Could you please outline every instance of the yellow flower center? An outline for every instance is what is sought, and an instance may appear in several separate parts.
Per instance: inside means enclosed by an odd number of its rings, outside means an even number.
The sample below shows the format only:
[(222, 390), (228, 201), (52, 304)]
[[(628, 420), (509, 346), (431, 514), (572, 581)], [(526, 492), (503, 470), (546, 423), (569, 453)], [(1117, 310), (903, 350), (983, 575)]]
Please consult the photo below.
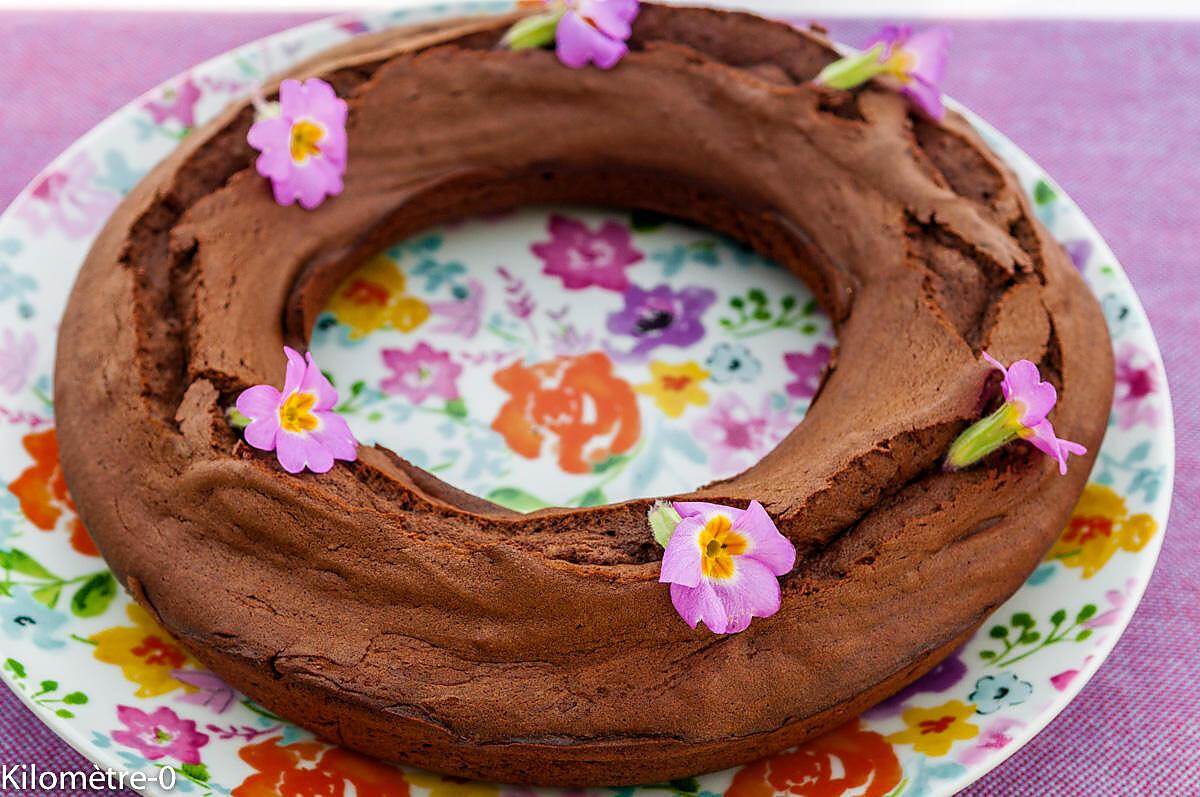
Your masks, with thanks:
[(279, 411), (280, 425), (283, 430), (292, 433), (298, 433), (310, 431), (318, 427), (318, 420), (311, 410), (315, 402), (315, 394), (295, 391), (284, 402)]
[(319, 145), (325, 136), (325, 129), (316, 123), (309, 120), (301, 120), (294, 123), (291, 128), (290, 153), (293, 160), (298, 163), (305, 162), (311, 155), (319, 155), (321, 151)]
[(912, 68), (915, 66), (916, 60), (910, 53), (900, 48), (895, 48), (885, 64), (887, 73), (902, 82), (906, 83), (910, 81)]
[(702, 550), (702, 573), (706, 578), (727, 579), (733, 576), (735, 571), (734, 558), (744, 553), (748, 547), (746, 538), (732, 530), (732, 521), (724, 514), (718, 514), (709, 520), (699, 536), (698, 542)]

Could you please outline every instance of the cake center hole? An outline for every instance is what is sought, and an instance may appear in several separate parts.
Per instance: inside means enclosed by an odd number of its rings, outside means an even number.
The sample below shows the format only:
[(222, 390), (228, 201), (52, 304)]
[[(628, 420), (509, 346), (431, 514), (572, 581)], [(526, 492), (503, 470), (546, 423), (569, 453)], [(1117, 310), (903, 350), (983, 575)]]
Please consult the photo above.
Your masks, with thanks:
[(723, 235), (645, 213), (571, 206), (534, 208), (438, 227), (393, 245), (358, 268), (334, 291), (316, 326), (310, 347), (339, 390), (341, 411), (363, 443), (379, 443), (461, 489), (525, 512), (548, 505), (583, 506), (685, 491), (744, 470), (768, 452), (802, 419), (835, 341), (830, 323), (801, 279)]

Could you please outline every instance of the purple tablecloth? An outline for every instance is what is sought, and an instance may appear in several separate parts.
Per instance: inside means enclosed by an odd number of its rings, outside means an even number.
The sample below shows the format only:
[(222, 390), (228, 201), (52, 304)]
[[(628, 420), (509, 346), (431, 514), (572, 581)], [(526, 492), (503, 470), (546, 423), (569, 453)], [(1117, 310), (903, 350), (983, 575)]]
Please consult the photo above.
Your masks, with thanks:
[[(1160, 563), (1142, 605), (1115, 652), (1084, 691), (1041, 735), (966, 793), (970, 795), (1200, 795), (1200, 698), (1190, 690), (1200, 682), (1200, 529), (1200, 356), (1195, 355), (1200, 318), (1200, 25), (1159, 23), (961, 22), (952, 24), (955, 38), (947, 90), (1010, 136), (1048, 170), (1076, 200), (1112, 246), (1145, 303), (1164, 355), (1175, 407), (1179, 453), (1174, 505)], [(44, 164), (112, 111), (168, 77), (239, 44), (310, 19), (299, 15), (55, 14), (0, 13), (4, 50), (0, 71), (0, 203), (4, 207)], [(19, 704), (7, 690), (0, 688), (0, 763), (33, 762), (44, 768), (75, 769), (85, 763)], [(830, 21), (832, 34), (849, 42), (861, 41), (879, 23)]]

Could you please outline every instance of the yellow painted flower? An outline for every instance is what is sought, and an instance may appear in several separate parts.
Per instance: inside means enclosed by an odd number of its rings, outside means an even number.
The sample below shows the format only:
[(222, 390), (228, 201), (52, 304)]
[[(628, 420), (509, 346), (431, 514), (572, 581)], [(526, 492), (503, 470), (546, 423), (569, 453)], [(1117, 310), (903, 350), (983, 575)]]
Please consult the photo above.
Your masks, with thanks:
[(196, 662), (173, 638), (159, 627), (146, 611), (136, 604), (127, 605), (127, 614), (134, 623), (133, 627), (123, 626), (110, 628), (93, 635), (89, 640), (95, 643), (94, 657), (100, 661), (120, 666), (126, 679), (138, 685), (137, 697), (155, 697), (180, 688), (194, 692), (194, 688), (174, 678), (171, 672), (190, 666), (197, 666)]
[(908, 727), (904, 730), (885, 737), (889, 742), (912, 745), (916, 751), (931, 756), (941, 756), (947, 753), (955, 741), (966, 740), (976, 737), (979, 733), (979, 727), (967, 720), (976, 713), (976, 706), (957, 700), (952, 700), (941, 706), (932, 708), (913, 708), (903, 711), (902, 718)]
[(636, 391), (653, 397), (657, 406), (669, 417), (680, 417), (688, 405), (704, 406), (708, 404), (709, 396), (699, 384), (711, 375), (693, 360), (674, 365), (659, 361), (655, 361), (649, 364), (652, 381), (635, 387)]
[(1102, 569), (1119, 549), (1131, 552), (1140, 551), (1153, 537), (1157, 530), (1157, 524), (1152, 516), (1142, 513), (1129, 515), (1125, 500), (1108, 486), (1092, 483), (1087, 485), (1068, 522), (1058, 539), (1047, 555), (1047, 560), (1059, 560), (1069, 567), (1081, 567), (1083, 578), (1090, 578)]
[(428, 319), (431, 313), (427, 304), (418, 298), (405, 293), (406, 278), (393, 259), (381, 254), (370, 260), (346, 278), (334, 293), (327, 306), (338, 322), (350, 327), (349, 337), (355, 340), (383, 327), (389, 326), (405, 333), (413, 331)]
[(498, 797), (501, 788), (495, 784), (471, 781), (465, 779), (423, 771), (405, 769), (405, 777), (409, 784), (427, 789), (427, 797)]

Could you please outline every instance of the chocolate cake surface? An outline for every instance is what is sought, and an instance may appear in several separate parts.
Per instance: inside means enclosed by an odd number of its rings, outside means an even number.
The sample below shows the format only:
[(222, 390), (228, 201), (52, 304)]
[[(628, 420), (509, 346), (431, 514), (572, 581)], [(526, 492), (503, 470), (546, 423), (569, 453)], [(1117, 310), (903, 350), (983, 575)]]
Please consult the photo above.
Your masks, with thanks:
[[(495, 47), (514, 16), (459, 20), (365, 36), (290, 70), (290, 76), (326, 78), (350, 104), (345, 192), (314, 211), (276, 205), (245, 141), (254, 110), (241, 103), (195, 133), (134, 190), (106, 226), (82, 270), (61, 326), (54, 388), (63, 468), (83, 520), (121, 582), (210, 669), (272, 710), (332, 740), (374, 755), (455, 775), (547, 784), (644, 783), (715, 770), (777, 751), (828, 729), (893, 693), (945, 657), (1023, 582), (1056, 537), (1087, 478), (1090, 455), (1059, 476), (1056, 463), (1017, 444), (964, 472), (944, 473), (940, 463), (953, 438), (981, 413), (990, 375), (979, 354), (1034, 360), (1060, 390), (1053, 423), (1061, 434), (1097, 450), (1108, 418), (1114, 370), (1101, 310), (1065, 254), (1036, 221), (1014, 178), (957, 113), (936, 124), (914, 113), (895, 90), (875, 83), (850, 93), (816, 87), (810, 79), (837, 55), (823, 38), (743, 13), (643, 4), (628, 56), (612, 71), (563, 69), (549, 52)], [(758, 499), (799, 552), (778, 613), (735, 635), (717, 635), (682, 623), (658, 579), (661, 550), (647, 531), (648, 500), (519, 514), (457, 490), (384, 449), (360, 447), (358, 462), (293, 477), (241, 441), (224, 414), (241, 389), (280, 380), (280, 346), (302, 347), (327, 296), (352, 269), (395, 239), (448, 219), (542, 201), (579, 201), (668, 212), (735, 236), (802, 276), (834, 322), (840, 344), (805, 420), (757, 466), (687, 497), (740, 507)]]

